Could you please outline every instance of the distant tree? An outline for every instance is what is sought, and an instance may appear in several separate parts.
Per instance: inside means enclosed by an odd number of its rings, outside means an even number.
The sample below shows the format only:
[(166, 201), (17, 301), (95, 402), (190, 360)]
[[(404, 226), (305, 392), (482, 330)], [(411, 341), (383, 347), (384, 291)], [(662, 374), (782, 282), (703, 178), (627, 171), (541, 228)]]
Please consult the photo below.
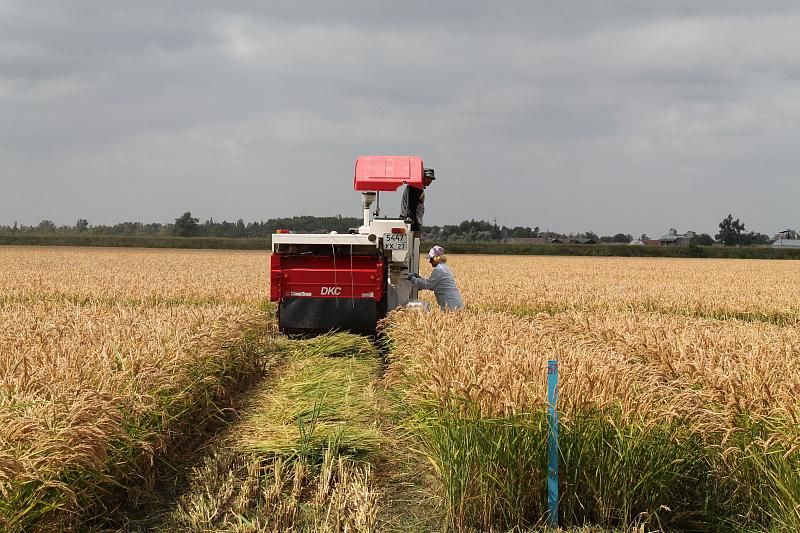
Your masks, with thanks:
[(745, 245), (769, 245), (774, 241), (769, 236), (756, 232), (751, 232), (746, 234), (742, 234), (740, 240), (740, 244)]
[(15, 219), (14, 224), (12, 230), (12, 231), (17, 232), (19, 228), (18, 227), (18, 223)]
[(754, 244), (767, 245), (772, 244), (775, 240), (767, 235), (757, 232), (753, 234), (752, 240)]
[(37, 227), (37, 230), (40, 232), (52, 233), (56, 231), (56, 225), (52, 221), (48, 220), (42, 220)]
[(710, 246), (714, 244), (714, 239), (709, 235), (704, 233), (702, 234), (696, 235), (692, 238), (690, 243), (699, 246)]
[(195, 234), (198, 227), (199, 219), (191, 216), (191, 212), (187, 211), (180, 217), (175, 219), (174, 229), (174, 233), (179, 236), (185, 237), (190, 236)]
[(87, 220), (85, 219), (78, 219), (76, 223), (75, 228), (78, 232), (83, 232), (87, 231), (89, 225)]
[(155, 235), (153, 234), (166, 233), (167, 231), (168, 225), (163, 225), (159, 223), (151, 223), (142, 225), (142, 231), (144, 234)]
[(239, 237), (243, 237), (246, 236), (246, 226), (243, 220), (241, 218), (237, 220), (235, 227), (235, 236)]
[(733, 220), (732, 215), (730, 214), (719, 223), (720, 232), (715, 235), (716, 240), (721, 242), (726, 246), (735, 246), (741, 244), (741, 238), (746, 226), (738, 220), (740, 219)]
[(626, 234), (618, 233), (619, 234), (615, 234), (612, 238), (612, 242), (621, 243), (630, 243), (633, 239), (631, 235), (630, 234)]
[(535, 238), (538, 234), (538, 228), (532, 231), (530, 227), (517, 226), (513, 228), (509, 228), (503, 227), (501, 234), (505, 232), (504, 236), (516, 238)]
[(641, 234), (641, 237), (640, 235), (639, 239), (644, 242), (645, 241), (650, 240), (649, 236), (646, 234)]
[[(133, 235), (141, 233), (142, 223), (138, 222), (123, 222), (117, 224), (111, 228), (111, 233), (118, 235)], [(195, 234), (197, 228), (194, 228)]]

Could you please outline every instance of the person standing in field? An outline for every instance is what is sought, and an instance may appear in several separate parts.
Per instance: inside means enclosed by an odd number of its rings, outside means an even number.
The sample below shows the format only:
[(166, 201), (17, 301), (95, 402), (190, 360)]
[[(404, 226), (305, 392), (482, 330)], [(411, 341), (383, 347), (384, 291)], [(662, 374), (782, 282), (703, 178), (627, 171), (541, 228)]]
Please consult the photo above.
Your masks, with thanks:
[(410, 274), (409, 279), (414, 286), (418, 289), (424, 289), (433, 291), (439, 306), (442, 310), (458, 310), (464, 307), (462, 298), (455, 282), (454, 276), (446, 264), (447, 260), (444, 249), (440, 246), (435, 246), (428, 252), (428, 259), (433, 269), (430, 277), (426, 279), (416, 274)]
[(421, 230), (424, 211), (424, 189), (431, 185), (432, 181), (436, 179), (434, 169), (426, 167), (423, 171), (423, 190), (407, 185), (404, 191), (401, 203), (400, 219), (411, 219), (411, 229), (417, 237)]

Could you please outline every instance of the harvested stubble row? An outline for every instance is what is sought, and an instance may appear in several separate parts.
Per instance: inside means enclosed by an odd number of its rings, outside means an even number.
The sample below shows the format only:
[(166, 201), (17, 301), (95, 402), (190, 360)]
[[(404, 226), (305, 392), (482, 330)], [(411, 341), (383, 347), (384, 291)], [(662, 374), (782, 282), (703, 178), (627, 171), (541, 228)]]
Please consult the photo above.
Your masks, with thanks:
[(631, 526), (635, 521), (692, 528), (743, 526), (797, 527), (800, 523), (800, 340), (798, 329), (765, 324), (607, 310), (603, 312), (578, 311), (523, 317), (495, 312), (436, 313), (432, 316), (396, 312), (388, 326), (393, 352), (387, 377), (417, 409), (412, 419), (439, 476), (444, 509), (453, 526), (485, 528), (535, 523), (544, 515), (545, 439), (544, 407), (547, 358), (558, 357), (562, 377), (559, 402), (564, 493), (562, 515), (568, 522)]
[(338, 334), (318, 337), (309, 341), (296, 341), (292, 346), (293, 355), (275, 383), (267, 383), (253, 394), (253, 402), (260, 407), (242, 422), (231, 445), (245, 452), (270, 456), (303, 454), (321, 456), (324, 449), (332, 448), (338, 453), (359, 456), (373, 453), (381, 442), (376, 419), (376, 395), (372, 385), (380, 368), (373, 349), (364, 337)]
[[(116, 487), (134, 483), (137, 476), (146, 476), (154, 456), (161, 453), (187, 424), (217, 414), (219, 400), (241, 379), (259, 371), (269, 319), (256, 295), (263, 289), (253, 282), (239, 283), (236, 277), (249, 267), (241, 256), (232, 262), (222, 254), (60, 249), (1, 249), (0, 254), (0, 431), (0, 528), (10, 531), (40, 529), (49, 525), (62, 529), (79, 525), (84, 518), (103, 514), (102, 501)], [(252, 255), (252, 267), (266, 259)], [(221, 264), (233, 266), (229, 271), (219, 271)]]
[(164, 530), (219, 531), (341, 531), (368, 532), (377, 530), (378, 498), (368, 457), (376, 453), (382, 439), (377, 423), (377, 398), (373, 385), (379, 365), (372, 347), (365, 337), (334, 333), (306, 340), (281, 340), (278, 347), (287, 352), (287, 361), (278, 374), (262, 383), (249, 398), (245, 417), (221, 438), (204, 464), (193, 472), (188, 489)]

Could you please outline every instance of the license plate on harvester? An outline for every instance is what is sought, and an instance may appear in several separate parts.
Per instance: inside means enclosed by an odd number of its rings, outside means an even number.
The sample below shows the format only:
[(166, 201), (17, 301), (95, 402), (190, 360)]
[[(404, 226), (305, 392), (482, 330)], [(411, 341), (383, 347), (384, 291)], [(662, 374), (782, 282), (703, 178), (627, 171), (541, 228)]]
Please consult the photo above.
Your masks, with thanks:
[(383, 244), (385, 250), (406, 250), (407, 242), (407, 236), (403, 234), (385, 233), (383, 237)]

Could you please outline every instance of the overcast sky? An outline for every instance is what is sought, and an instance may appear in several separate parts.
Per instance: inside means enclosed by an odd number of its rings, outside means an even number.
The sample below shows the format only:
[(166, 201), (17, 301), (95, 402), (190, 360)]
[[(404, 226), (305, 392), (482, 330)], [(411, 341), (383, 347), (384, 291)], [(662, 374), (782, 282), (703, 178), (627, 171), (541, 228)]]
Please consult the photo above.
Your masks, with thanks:
[[(74, 223), (80, 217), (95, 225), (125, 221), (168, 222), (188, 210), (200, 218), (257, 220), (299, 214), (360, 216), (360, 198), (352, 189), (353, 163), (359, 154), (419, 155), (438, 175), (426, 198), (426, 224), (444, 224), (474, 218), (565, 232), (664, 234), (670, 228), (712, 233), (729, 211), (749, 229), (770, 234), (800, 225), (800, 6), (797, 1), (548, 2), (404, 1), (229, 2), (142, 0), (133, 2), (0, 0), (0, 224)], [(389, 215), (399, 210), (400, 193), (381, 197)]]

